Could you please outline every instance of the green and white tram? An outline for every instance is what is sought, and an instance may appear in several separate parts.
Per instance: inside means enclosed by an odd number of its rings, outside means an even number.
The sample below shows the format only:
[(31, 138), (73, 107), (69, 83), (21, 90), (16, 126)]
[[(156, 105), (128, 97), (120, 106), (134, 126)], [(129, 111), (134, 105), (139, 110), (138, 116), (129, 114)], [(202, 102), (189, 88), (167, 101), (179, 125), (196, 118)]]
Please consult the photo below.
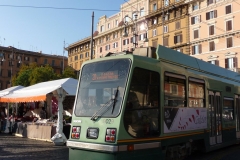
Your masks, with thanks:
[(238, 142), (240, 135), (240, 74), (227, 70), (203, 61), (164, 47), (159, 45), (156, 52), (148, 48), (136, 49), (133, 54), (126, 52), (119, 54), (108, 54), (106, 57), (85, 62), (82, 66), (74, 107), (70, 137), (67, 143), (69, 150), (69, 160), (75, 160), (83, 159), (86, 160), (121, 160), (172, 159), (182, 158), (197, 150), (206, 152), (218, 149)]

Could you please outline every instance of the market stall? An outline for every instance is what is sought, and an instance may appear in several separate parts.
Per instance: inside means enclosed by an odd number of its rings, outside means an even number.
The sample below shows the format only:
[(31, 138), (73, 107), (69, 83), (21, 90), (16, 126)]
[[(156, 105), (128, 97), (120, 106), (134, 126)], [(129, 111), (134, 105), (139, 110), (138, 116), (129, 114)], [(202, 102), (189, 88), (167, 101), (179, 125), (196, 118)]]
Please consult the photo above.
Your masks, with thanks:
[[(23, 127), (17, 127), (16, 133), (26, 137), (31, 138), (42, 140), (46, 140), (53, 141), (56, 145), (60, 145), (65, 143), (67, 139), (63, 131), (64, 126), (63, 115), (65, 112), (63, 109), (63, 103), (66, 97), (75, 97), (77, 85), (77, 80), (70, 78), (63, 79), (45, 82), (40, 83), (15, 91), (11, 94), (4, 96), (0, 98), (0, 102), (13, 103), (23, 103), (28, 107), (30, 102), (34, 108), (31, 112), (32, 112), (32, 116), (27, 116), (22, 118), (21, 122), (17, 125)], [(35, 110), (41, 110), (38, 117), (34, 117)], [(41, 117), (43, 109), (46, 115), (46, 118)], [(38, 118), (37, 120), (34, 118)]]
[[(3, 131), (5, 133), (9, 133), (9, 128), (11, 125), (10, 121), (9, 120), (9, 105), (11, 104), (7, 103), (1, 103), (0, 106), (0, 110), (2, 114), (1, 113), (0, 122), (0, 131)], [(2, 97), (13, 93), (15, 91), (23, 88), (25, 87), (20, 85), (18, 86), (14, 86), (0, 91), (0, 97)], [(17, 111), (17, 108), (16, 109)]]

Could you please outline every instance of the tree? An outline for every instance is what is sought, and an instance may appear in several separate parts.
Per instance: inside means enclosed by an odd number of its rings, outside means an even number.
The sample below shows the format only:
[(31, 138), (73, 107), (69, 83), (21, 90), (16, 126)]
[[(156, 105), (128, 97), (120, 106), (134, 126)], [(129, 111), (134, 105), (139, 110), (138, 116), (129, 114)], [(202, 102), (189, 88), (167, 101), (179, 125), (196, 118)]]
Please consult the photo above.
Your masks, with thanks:
[(50, 66), (49, 65), (41, 66), (37, 66), (37, 64), (36, 63), (32, 63), (28, 66), (26, 65), (22, 65), (17, 75), (13, 76), (12, 81), (13, 86), (20, 85), (27, 87), (28, 86), (42, 82), (44, 82), (58, 79), (65, 78), (77, 78), (77, 75), (74, 69), (68, 66), (69, 67), (66, 67), (62, 75), (61, 75), (54, 73), (54, 69)]
[(33, 71), (37, 66), (37, 64), (36, 63), (32, 63), (28, 66), (26, 65), (22, 65), (19, 72), (18, 73), (18, 74), (13, 76), (12, 82), (13, 86), (20, 85), (24, 86), (28, 86), (30, 85), (29, 78)]
[(68, 66), (67, 66), (64, 71), (61, 77), (64, 78), (73, 78), (77, 79), (77, 75), (76, 72), (72, 67)]
[(55, 73), (54, 72), (53, 68), (51, 66), (47, 65), (43, 67), (41, 67), (43, 66), (39, 67), (34, 68), (34, 69), (31, 74), (28, 80), (29, 80), (30, 84), (30, 85), (37, 84), (37, 83), (49, 81), (59, 79), (59, 76)]

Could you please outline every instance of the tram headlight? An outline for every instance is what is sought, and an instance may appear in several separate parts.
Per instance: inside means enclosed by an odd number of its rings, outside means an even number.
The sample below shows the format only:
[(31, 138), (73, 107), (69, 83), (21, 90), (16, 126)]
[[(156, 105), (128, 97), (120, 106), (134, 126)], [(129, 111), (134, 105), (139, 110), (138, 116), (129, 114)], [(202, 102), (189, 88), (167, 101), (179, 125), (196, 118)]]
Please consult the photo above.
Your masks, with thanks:
[(80, 137), (80, 131), (81, 127), (79, 126), (74, 126), (72, 127), (72, 131), (71, 138), (74, 139), (79, 139)]
[(87, 138), (96, 139), (98, 138), (99, 130), (98, 128), (88, 128), (87, 133)]
[(115, 142), (116, 138), (116, 129), (114, 128), (107, 128), (106, 132), (105, 141), (108, 142)]

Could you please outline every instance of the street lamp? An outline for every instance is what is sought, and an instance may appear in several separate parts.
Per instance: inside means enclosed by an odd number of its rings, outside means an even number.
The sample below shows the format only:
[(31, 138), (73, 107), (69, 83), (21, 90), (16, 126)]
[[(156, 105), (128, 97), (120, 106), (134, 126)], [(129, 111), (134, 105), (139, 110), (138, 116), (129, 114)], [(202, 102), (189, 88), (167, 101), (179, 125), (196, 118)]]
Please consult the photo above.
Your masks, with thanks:
[[(134, 19), (128, 16), (124, 17), (126, 18), (129, 18), (133, 24), (134, 28), (133, 26), (133, 40), (134, 48), (136, 48), (138, 44), (137, 41), (138, 34), (137, 23), (137, 17), (138, 17), (137, 13), (133, 15), (134, 17)], [(122, 36), (124, 37), (128, 37), (127, 26), (129, 25), (127, 21), (125, 19), (124, 26), (124, 32)], [(143, 42), (148, 42), (147, 36), (145, 36)]]

